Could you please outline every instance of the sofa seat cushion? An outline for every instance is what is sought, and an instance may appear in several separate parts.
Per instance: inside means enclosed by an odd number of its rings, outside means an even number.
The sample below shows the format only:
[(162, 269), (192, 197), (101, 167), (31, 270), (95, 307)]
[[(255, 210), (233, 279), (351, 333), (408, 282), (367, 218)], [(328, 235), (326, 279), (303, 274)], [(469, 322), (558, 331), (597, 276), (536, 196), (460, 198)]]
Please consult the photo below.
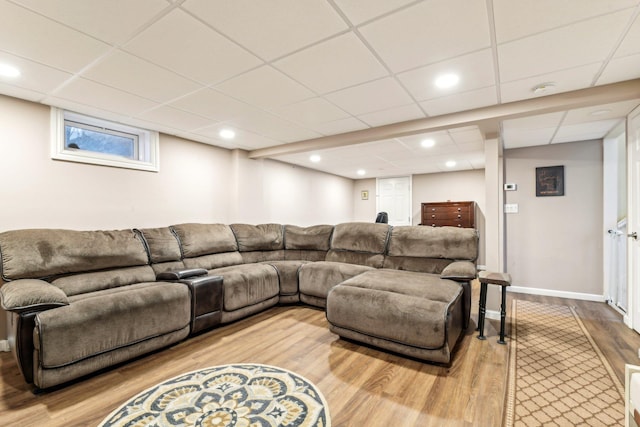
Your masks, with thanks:
[(278, 274), (280, 287), (280, 295), (286, 296), (293, 295), (297, 295), (299, 292), (299, 286), (298, 273), (303, 264), (308, 264), (308, 261), (298, 260), (286, 260), (284, 261), (270, 261), (265, 263), (273, 266), (276, 270)]
[(459, 304), (462, 294), (462, 287), (456, 282), (423, 273), (382, 269), (366, 272), (350, 279), (334, 287), (330, 292), (327, 299), (327, 318), (329, 323), (338, 327), (355, 331), (361, 334), (424, 349), (438, 349), (446, 346), (449, 341), (447, 327), (449, 313), (453, 305)]
[(180, 283), (153, 282), (138, 284), (79, 295), (70, 298), (70, 305), (41, 312), (36, 315), (36, 332), (34, 336), (34, 346), (39, 350), (41, 367), (52, 368), (65, 366), (98, 355), (122, 348), (181, 329), (190, 324), (191, 316), (191, 297), (188, 287)]
[(321, 261), (302, 265), (298, 274), (300, 294), (303, 294), (325, 299), (330, 289), (336, 285), (344, 281), (360, 274), (375, 269), (371, 267), (360, 265), (336, 262), (325, 261)]
[(242, 264), (238, 265), (209, 270), (209, 274), (223, 276), (223, 311), (233, 311), (256, 304), (279, 295), (279, 283), (278, 274), (273, 266), (266, 264)]

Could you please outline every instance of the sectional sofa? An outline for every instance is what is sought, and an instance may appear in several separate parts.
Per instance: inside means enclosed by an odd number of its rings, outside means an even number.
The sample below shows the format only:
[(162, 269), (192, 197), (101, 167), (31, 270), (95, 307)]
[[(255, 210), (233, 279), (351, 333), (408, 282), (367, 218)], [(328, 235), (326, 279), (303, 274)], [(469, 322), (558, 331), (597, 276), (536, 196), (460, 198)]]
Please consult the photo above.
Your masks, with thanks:
[(39, 388), (50, 388), (184, 340), (191, 335), (252, 315), (278, 304), (305, 304), (325, 309), (330, 329), (340, 336), (427, 361), (449, 364), (454, 346), (469, 323), (471, 303), (470, 281), (475, 278), (479, 239), (474, 229), (436, 228), (415, 226), (395, 227), (379, 223), (348, 223), (305, 227), (274, 224), (182, 224), (160, 228), (102, 231), (43, 229), (12, 230), (0, 234), (1, 276), (0, 299), (8, 317), (10, 346), (25, 380)]

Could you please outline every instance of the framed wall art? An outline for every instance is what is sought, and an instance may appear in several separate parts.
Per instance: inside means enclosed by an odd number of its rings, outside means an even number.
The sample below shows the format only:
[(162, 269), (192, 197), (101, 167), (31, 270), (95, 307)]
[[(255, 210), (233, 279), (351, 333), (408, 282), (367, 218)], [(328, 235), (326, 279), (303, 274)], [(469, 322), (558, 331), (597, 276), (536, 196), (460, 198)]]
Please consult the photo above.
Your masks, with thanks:
[(557, 196), (564, 196), (564, 166), (553, 166), (549, 167), (536, 167), (536, 197)]

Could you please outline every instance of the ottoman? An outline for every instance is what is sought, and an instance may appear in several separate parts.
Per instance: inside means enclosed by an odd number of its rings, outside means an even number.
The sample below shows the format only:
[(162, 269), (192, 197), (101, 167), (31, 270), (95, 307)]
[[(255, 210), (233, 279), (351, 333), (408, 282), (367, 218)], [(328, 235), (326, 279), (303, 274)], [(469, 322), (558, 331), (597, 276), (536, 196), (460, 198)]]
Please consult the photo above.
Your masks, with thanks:
[(464, 328), (462, 286), (457, 282), (441, 278), (437, 275), (399, 270), (379, 269), (365, 272), (355, 277), (348, 279), (332, 288), (328, 295), (326, 305), (326, 314), (330, 330), (342, 337), (358, 341), (407, 356), (438, 363), (450, 363), (452, 351)]

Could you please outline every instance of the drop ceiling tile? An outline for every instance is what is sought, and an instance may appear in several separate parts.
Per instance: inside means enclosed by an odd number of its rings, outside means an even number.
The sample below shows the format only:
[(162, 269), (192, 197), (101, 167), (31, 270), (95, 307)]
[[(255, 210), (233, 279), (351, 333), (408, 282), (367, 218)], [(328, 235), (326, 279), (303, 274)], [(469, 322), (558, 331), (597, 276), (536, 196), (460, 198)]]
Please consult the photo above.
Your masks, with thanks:
[(110, 44), (117, 44), (122, 43), (169, 5), (163, 0), (140, 0), (132, 1), (120, 0), (116, 1), (54, 0), (43, 1), (39, 0), (17, 0), (17, 2), (37, 12)]
[(0, 77), (0, 82), (41, 93), (50, 92), (72, 76), (72, 74), (65, 72), (13, 55), (9, 53), (0, 51), (0, 64), (7, 64), (19, 68), (21, 75), (17, 78)]
[(475, 143), (480, 143), (484, 144), (484, 139), (480, 130), (477, 126), (465, 126), (465, 127), (450, 129), (448, 132), (450, 137), (457, 145)]
[(491, 46), (486, 3), (482, 1), (450, 0), (433, 0), (426, 2), (421, 2), (415, 5), (361, 27), (360, 31), (373, 48), (377, 51), (383, 60), (395, 73), (454, 57)]
[(609, 13), (622, 9), (634, 7), (638, 4), (637, 0), (591, 1), (577, 0), (564, 0), (560, 3), (556, 0), (537, 0), (533, 2), (515, 2), (511, 0), (493, 0), (497, 42), (501, 43), (550, 30), (600, 15)]
[(265, 112), (256, 110), (252, 113), (237, 117), (228, 122), (228, 124), (247, 131), (275, 140), (282, 142), (290, 142), (320, 137), (321, 134), (295, 124)]
[(557, 128), (541, 128), (539, 129), (520, 129), (506, 130), (502, 133), (505, 149), (509, 149), (541, 145), (545, 145), (550, 143), (556, 129)]
[(161, 102), (165, 102), (201, 87), (195, 83), (180, 76), (127, 53), (116, 51), (86, 71), (83, 75), (89, 79), (140, 96)]
[(614, 57), (617, 58), (640, 53), (640, 15), (638, 15), (635, 20), (631, 27), (627, 33), (621, 44), (616, 51)]
[(236, 135), (232, 141), (224, 140), (219, 137), (219, 132), (223, 129), (229, 127), (229, 123), (221, 123), (208, 127), (199, 129), (193, 133), (209, 138), (213, 141), (212, 144), (218, 146), (231, 149), (238, 148), (248, 150), (262, 148), (277, 145), (278, 141), (241, 129), (235, 129)]
[(218, 121), (224, 121), (244, 114), (248, 114), (256, 110), (255, 108), (243, 102), (234, 99), (213, 89), (204, 88), (172, 102), (170, 105), (183, 110)]
[[(591, 85), (597, 73), (600, 69), (602, 63), (593, 63), (588, 65), (536, 76), (501, 84), (500, 86), (501, 96), (502, 103), (532, 98), (536, 97), (586, 88)], [(550, 88), (549, 92), (542, 95), (535, 94), (532, 89), (540, 84), (550, 82), (556, 84)]]
[(87, 64), (106, 53), (109, 49), (108, 45), (14, 4), (4, 1), (0, 5), (0, 50), (20, 56), (27, 59), (69, 72), (77, 72)]
[(628, 21), (632, 12), (628, 10), (623, 11), (591, 19), (521, 39), (498, 46), (498, 54), (501, 80), (506, 82), (556, 71), (580, 66), (596, 62), (601, 62), (613, 49), (620, 34), (615, 31), (611, 31), (612, 28), (623, 28)]
[[(140, 126), (140, 123), (129, 117), (119, 113), (97, 108), (93, 106), (61, 98), (53, 97), (47, 97), (43, 103), (56, 107), (90, 116), (125, 124), (132, 126)], [(140, 127), (147, 129), (151, 129), (156, 130), (148, 123), (147, 123)]]
[(280, 0), (267, 2), (247, 0), (221, 1), (197, 0), (189, 0), (182, 7), (196, 14), (212, 26), (266, 60), (271, 60), (331, 36), (347, 29), (347, 25), (325, 0)]
[(340, 119), (323, 123), (321, 123), (310, 126), (311, 129), (324, 135), (333, 135), (348, 132), (364, 129), (368, 128), (369, 126), (356, 118), (348, 117), (349, 118)]
[[(417, 100), (421, 101), (449, 95), (455, 93), (465, 92), (494, 85), (495, 79), (492, 52), (490, 48), (480, 51), (399, 74), (398, 78)], [(441, 89), (436, 87), (434, 83), (437, 77), (449, 73), (454, 73), (460, 76), (459, 84), (449, 89)]]
[(381, 15), (385, 14), (413, 2), (413, 0), (367, 0), (366, 2), (350, 0), (335, 0), (335, 2), (338, 6), (348, 18), (352, 24), (357, 25)]
[(484, 88), (468, 92), (455, 94), (439, 98), (421, 102), (420, 104), (429, 116), (433, 116), (474, 109), (491, 105), (497, 104), (497, 96), (495, 86)]
[(161, 106), (137, 115), (136, 118), (168, 126), (186, 132), (195, 131), (193, 130), (205, 127), (211, 125), (211, 120), (189, 113), (167, 106)]
[(599, 85), (640, 78), (640, 54), (637, 54), (613, 59), (609, 62), (601, 75), (598, 79), (597, 84)]
[(313, 92), (303, 86), (284, 74), (270, 66), (263, 66), (254, 70), (248, 72), (217, 85), (215, 89), (233, 97), (263, 108), (268, 109), (294, 103), (314, 96)]
[(425, 115), (419, 107), (414, 103), (411, 104), (393, 108), (360, 115), (357, 117), (370, 126), (380, 126), (388, 124), (402, 122), (426, 117)]
[(586, 123), (582, 123), (573, 125), (565, 125), (561, 126), (551, 142), (553, 143), (559, 143), (600, 139), (604, 138), (610, 131), (625, 119), (619, 118)]
[(406, 105), (412, 102), (412, 99), (397, 81), (394, 78), (388, 77), (382, 79), (349, 88), (326, 95), (327, 99), (353, 115), (359, 115)]
[(152, 25), (125, 45), (123, 49), (149, 61), (172, 70), (177, 73), (206, 84), (215, 83), (262, 64), (261, 60), (181, 10), (176, 9)]
[(552, 113), (509, 120), (504, 121), (502, 125), (503, 130), (502, 135), (505, 148), (508, 149), (530, 146), (543, 145), (550, 143), (565, 113), (563, 112)]
[(503, 123), (503, 130), (519, 130), (543, 128), (555, 128), (560, 125), (565, 113), (563, 112), (554, 112), (556, 113), (551, 113), (526, 117), (515, 119), (505, 120)]
[(279, 116), (292, 121), (306, 125), (311, 125), (343, 119), (349, 117), (349, 114), (329, 102), (323, 98), (316, 97), (303, 101), (273, 110), (273, 112)]
[(592, 106), (568, 111), (566, 116), (562, 122), (562, 126), (594, 122), (594, 121), (599, 122), (605, 120), (624, 118), (636, 107), (640, 104), (640, 99), (631, 100), (615, 103)]
[(375, 57), (353, 33), (348, 33), (331, 39), (296, 53), (276, 62), (275, 66), (298, 81), (320, 94), (334, 91), (380, 78), (388, 73)]
[(76, 78), (55, 92), (55, 97), (64, 99), (82, 104), (90, 102), (92, 106), (101, 109), (124, 115), (135, 115), (156, 105), (153, 101), (88, 80), (80, 78)]

